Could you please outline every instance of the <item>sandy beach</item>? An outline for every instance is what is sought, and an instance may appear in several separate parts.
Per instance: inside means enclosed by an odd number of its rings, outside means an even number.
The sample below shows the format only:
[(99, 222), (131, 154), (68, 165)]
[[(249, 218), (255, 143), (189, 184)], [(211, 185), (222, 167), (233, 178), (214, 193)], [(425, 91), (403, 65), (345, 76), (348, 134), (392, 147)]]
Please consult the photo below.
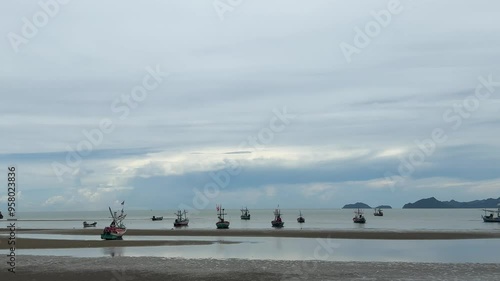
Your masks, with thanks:
[[(89, 248), (122, 247), (134, 247), (157, 246), (185, 246), (208, 245), (216, 243), (228, 244), (236, 242), (220, 241), (181, 241), (183, 240), (175, 241), (170, 240), (166, 241), (159, 240), (147, 241), (129, 241), (125, 240), (105, 241), (106, 240), (98, 241), (74, 240), (52, 239), (38, 239), (16, 238), (16, 249), (52, 249), (75, 248)], [(0, 250), (10, 249), (10, 247), (7, 242), (7, 238), (2, 237), (0, 240)]]
[(216, 280), (261, 281), (298, 281), (345, 280), (349, 281), (362, 280), (400, 280), (404, 281), (431, 280), (497, 281), (500, 274), (500, 264), (466, 264), (424, 263), (355, 262), (290, 261), (246, 260), (231, 259), (225, 260), (201, 259), (181, 259), (118, 257), (112, 258), (87, 258), (19, 256), (16, 274), (8, 275), (6, 265), (0, 263), (0, 272), (9, 280), (36, 280), (43, 281), (72, 280), (76, 281), (85, 280), (105, 280), (128, 281), (142, 280), (157, 281), (172, 280), (193, 281)]
[[(225, 237), (276, 237), (358, 239), (423, 240), (482, 239), (491, 238), (495, 240), (500, 238), (499, 232), (474, 231), (461, 232), (445, 231), (406, 231), (402, 232), (365, 230), (358, 231), (336, 230), (290, 230), (282, 229), (260, 230), (215, 230), (179, 229), (151, 230), (129, 229), (123, 241), (108, 241), (98, 240), (101, 229), (19, 229), (16, 235), (30, 234), (30, 238), (17, 237), (17, 249), (45, 249), (46, 253), (40, 256), (24, 255), (30, 252), (26, 251), (16, 257), (16, 274), (8, 273), (6, 264), (0, 264), (1, 274), (12, 274), (8, 280), (37, 280), (41, 281), (68, 280), (82, 281), (91, 278), (98, 280), (133, 281), (138, 280), (188, 280), (202, 280), (275, 281), (364, 280), (401, 280), (406, 281), (429, 280), (474, 280), (497, 281), (500, 274), (500, 266), (496, 263), (435, 263), (393, 260), (380, 262), (376, 259), (362, 262), (346, 261), (321, 261), (296, 259), (270, 260), (266, 258), (260, 259), (207, 257), (195, 258), (161, 257), (148, 255), (139, 257), (117, 255), (90, 258), (59, 256), (50, 256), (50, 249), (138, 247), (159, 246), (194, 246), (217, 244), (217, 243), (243, 245), (238, 242), (223, 241)], [(64, 239), (32, 239), (37, 234), (82, 235), (95, 235), (96, 239), (91, 241)], [(0, 234), (5, 234), (0, 240), (0, 249), (7, 249), (7, 232), (3, 229)], [(176, 240), (148, 240), (148, 236), (161, 239), (157, 236), (169, 236)], [(183, 239), (182, 237), (201, 237), (200, 240)], [(142, 240), (127, 240), (127, 236), (137, 238)]]

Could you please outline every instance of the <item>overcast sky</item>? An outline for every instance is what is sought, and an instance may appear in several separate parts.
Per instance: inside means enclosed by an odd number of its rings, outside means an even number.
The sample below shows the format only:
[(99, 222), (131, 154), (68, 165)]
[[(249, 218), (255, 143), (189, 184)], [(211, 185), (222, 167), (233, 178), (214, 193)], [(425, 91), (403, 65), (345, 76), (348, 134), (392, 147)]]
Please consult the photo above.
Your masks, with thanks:
[[(20, 210), (102, 210), (120, 200), (126, 200), (130, 209), (175, 209), (181, 205), (196, 208), (212, 208), (219, 202), (230, 208), (273, 208), (278, 204), (284, 208), (337, 208), (359, 201), (373, 205), (388, 204), (396, 207), (426, 197), (464, 201), (500, 196), (500, 82), (500, 55), (500, 3), (496, 1), (385, 1), (273, 1), (255, 0), (229, 1), (58, 1), (41, 0), (53, 4), (43, 7), (36, 1), (2, 1), (0, 7), (0, 87), (0, 163), (5, 174), (8, 164), (18, 167)], [(0, 190), (1, 209), (5, 210), (6, 190)], [(68, 162), (76, 153), (82, 159), (78, 162)], [(415, 141), (427, 143), (426, 149), (419, 148)]]

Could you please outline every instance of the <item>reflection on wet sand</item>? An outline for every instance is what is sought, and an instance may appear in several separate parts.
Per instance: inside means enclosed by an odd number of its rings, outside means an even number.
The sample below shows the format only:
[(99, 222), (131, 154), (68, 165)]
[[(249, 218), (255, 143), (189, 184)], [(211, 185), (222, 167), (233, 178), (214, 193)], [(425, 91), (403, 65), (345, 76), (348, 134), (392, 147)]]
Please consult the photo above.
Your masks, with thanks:
[(104, 255), (108, 255), (112, 257), (121, 256), (125, 256), (125, 249), (127, 248), (121, 247), (113, 247), (111, 248), (102, 248), (102, 251)]

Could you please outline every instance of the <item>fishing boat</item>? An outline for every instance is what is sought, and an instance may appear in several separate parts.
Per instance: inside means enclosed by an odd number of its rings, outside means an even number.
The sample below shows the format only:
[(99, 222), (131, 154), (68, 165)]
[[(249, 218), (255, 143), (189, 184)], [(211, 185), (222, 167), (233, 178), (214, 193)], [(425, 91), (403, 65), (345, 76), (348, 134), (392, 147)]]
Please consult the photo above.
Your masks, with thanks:
[(216, 208), (216, 209), (218, 213), (218, 221), (216, 224), (217, 229), (228, 229), (230, 224), (230, 222), (225, 220), (224, 217), (224, 216), (228, 214), (225, 213), (225, 209), (223, 209), (221, 205), (217, 205)]
[[(500, 204), (498, 204), (498, 209), (496, 210), (491, 210), (483, 209), (483, 210), (485, 213), (484, 217), (483, 215), (482, 217), (484, 222), (500, 222)], [(496, 217), (494, 216), (495, 214), (496, 212)], [(488, 214), (490, 215), (487, 215)]]
[(159, 221), (163, 220), (163, 216), (159, 216), (159, 217), (154, 216), (150, 219), (153, 221)]
[(0, 210), (0, 219), (3, 219), (3, 215)]
[(381, 208), (375, 208), (374, 215), (375, 216), (383, 216), (383, 212)]
[(363, 215), (363, 211), (359, 209), (358, 208), (356, 212), (355, 210), (355, 217), (353, 218), (353, 222), (356, 223), (360, 223), (364, 224), (366, 221), (365, 217)]
[(279, 207), (279, 204), (278, 207), (274, 212), (275, 219), (272, 222), (271, 220), (272, 226), (273, 227), (280, 228), (284, 226), (284, 222), (282, 221), (281, 214)]
[(83, 222), (83, 226), (84, 228), (91, 227), (96, 227), (97, 223), (98, 222), (89, 223), (85, 221)]
[(120, 215), (119, 213), (119, 216), (117, 212), (113, 212), (109, 206), (109, 209), (110, 213), (113, 220), (109, 227), (105, 227), (102, 234), (101, 235), (101, 239), (108, 240), (121, 240), (127, 229), (123, 223), (124, 218), (125, 219), (126, 215), (124, 212), (123, 208), (124, 204), (124, 200), (121, 204), (122, 205), (122, 209)]
[(305, 219), (302, 214), (300, 210), (299, 213), (299, 217), (297, 218), (297, 222), (300, 223), (305, 223)]
[(239, 210), (242, 212), (241, 217), (242, 220), (250, 220), (250, 218), (251, 216), (247, 207), (244, 207), (246, 208)]
[(184, 211), (178, 210), (175, 214), (177, 217), (174, 222), (174, 227), (177, 227), (188, 226), (189, 222), (189, 220), (187, 217), (187, 212), (185, 209)]

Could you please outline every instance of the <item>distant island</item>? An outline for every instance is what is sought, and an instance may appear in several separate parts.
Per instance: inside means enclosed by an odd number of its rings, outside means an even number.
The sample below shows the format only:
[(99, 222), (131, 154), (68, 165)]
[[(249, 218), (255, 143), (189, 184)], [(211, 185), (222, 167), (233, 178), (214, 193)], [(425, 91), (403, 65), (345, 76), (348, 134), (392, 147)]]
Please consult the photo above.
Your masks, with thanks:
[(417, 201), (413, 203), (408, 203), (403, 206), (403, 209), (418, 208), (497, 208), (498, 204), (500, 204), (500, 197), (496, 199), (492, 198), (481, 200), (476, 200), (468, 202), (459, 202), (454, 200), (448, 201), (440, 201), (433, 197), (422, 199)]
[[(348, 204), (343, 207), (342, 209), (372, 209), (372, 207), (366, 204), (361, 202), (359, 202), (352, 204)], [(375, 208), (388, 209), (392, 209), (392, 207), (388, 205), (381, 205)]]

